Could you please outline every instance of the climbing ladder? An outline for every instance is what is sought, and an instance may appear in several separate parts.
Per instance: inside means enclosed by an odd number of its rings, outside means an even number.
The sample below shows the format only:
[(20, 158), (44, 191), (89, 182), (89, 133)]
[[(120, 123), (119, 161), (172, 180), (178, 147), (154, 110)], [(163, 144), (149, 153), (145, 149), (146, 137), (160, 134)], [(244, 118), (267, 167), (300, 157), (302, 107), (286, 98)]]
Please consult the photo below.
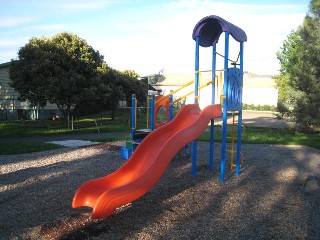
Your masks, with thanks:
[[(236, 158), (237, 148), (236, 144), (238, 140), (237, 128), (236, 115), (238, 115), (238, 112), (234, 111), (231, 111), (232, 119), (231, 130), (230, 134), (226, 134), (229, 136), (226, 138), (230, 140), (230, 146), (226, 151), (228, 154), (229, 152), (230, 160), (230, 169), (233, 170), (235, 169), (236, 165)], [(244, 159), (244, 155), (242, 151), (240, 152), (241, 156), (241, 159), (240, 166), (243, 166)], [(245, 130), (244, 126), (242, 124), (242, 137), (244, 136)]]

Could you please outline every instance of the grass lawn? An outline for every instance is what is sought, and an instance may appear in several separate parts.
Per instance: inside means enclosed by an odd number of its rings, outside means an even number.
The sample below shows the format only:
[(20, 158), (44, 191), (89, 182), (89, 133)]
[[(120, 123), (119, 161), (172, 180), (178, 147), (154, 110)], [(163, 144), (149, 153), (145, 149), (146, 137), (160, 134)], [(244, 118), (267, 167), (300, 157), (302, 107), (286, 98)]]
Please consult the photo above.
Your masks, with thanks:
[[(63, 146), (55, 144), (48, 143), (42, 142), (1, 142), (0, 145), (0, 155), (10, 155), (35, 152), (41, 151), (45, 151), (54, 149), (63, 148)], [(126, 140), (130, 140), (130, 138), (125, 136), (121, 136), (123, 137), (114, 137), (95, 139), (91, 139), (92, 141), (103, 142), (108, 142)]]
[[(52, 121), (41, 121), (41, 123), (34, 121), (27, 121), (23, 123), (19, 122), (0, 122), (0, 138), (23, 136), (42, 136), (68, 134), (91, 133), (97, 132), (97, 128), (101, 132), (110, 132), (131, 131), (128, 122), (119, 120), (113, 121), (109, 119), (100, 119), (98, 122), (98, 128), (95, 124), (93, 119), (88, 118), (78, 121), (74, 126), (74, 131), (61, 126), (61, 123)], [(243, 143), (258, 144), (273, 144), (296, 145), (304, 145), (319, 149), (320, 149), (320, 134), (306, 134), (295, 132), (294, 130), (284, 129), (254, 128), (245, 128), (243, 135)], [(2, 142), (0, 145), (0, 155), (4, 155), (24, 153), (54, 149), (62, 147), (53, 144), (34, 142)], [(128, 140), (128, 137), (114, 138), (94, 139), (94, 141), (107, 142), (118, 140)], [(215, 127), (215, 141), (221, 141), (221, 127)], [(210, 141), (209, 132), (205, 132), (199, 139), (201, 141)], [(145, 122), (137, 122), (137, 128), (145, 128)]]
[(127, 123), (116, 121), (111, 121), (110, 119), (106, 119), (98, 120), (96, 125), (94, 119), (85, 119), (74, 123), (73, 130), (64, 126), (58, 121), (42, 120), (41, 122), (33, 121), (26, 121), (22, 123), (18, 121), (10, 122), (0, 122), (0, 137), (3, 138), (10, 137), (33, 136), (39, 136), (62, 135), (72, 134), (89, 133), (94, 133), (98, 131), (103, 132), (114, 132), (129, 131), (130, 127)]
[[(243, 143), (256, 144), (272, 144), (295, 145), (303, 145), (312, 147), (320, 150), (320, 134), (306, 134), (297, 132), (293, 130), (285, 129), (258, 128), (246, 128), (243, 132), (243, 136), (242, 141)], [(198, 139), (201, 141), (210, 141), (210, 132), (206, 132)], [(221, 141), (221, 131), (215, 131), (215, 141)], [(230, 137), (230, 132), (228, 132), (228, 136)], [(229, 143), (231, 138), (228, 138)]]
[(54, 144), (38, 142), (10, 142), (6, 143), (0, 143), (0, 155), (10, 155), (17, 154), (34, 152), (50, 150), (55, 149), (62, 148), (62, 146)]

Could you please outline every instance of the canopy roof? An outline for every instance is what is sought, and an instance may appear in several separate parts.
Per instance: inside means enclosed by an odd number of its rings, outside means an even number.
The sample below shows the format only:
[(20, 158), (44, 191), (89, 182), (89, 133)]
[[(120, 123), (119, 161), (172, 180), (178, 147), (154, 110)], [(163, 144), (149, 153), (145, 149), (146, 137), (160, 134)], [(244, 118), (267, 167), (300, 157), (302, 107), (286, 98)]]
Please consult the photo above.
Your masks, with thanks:
[(242, 29), (231, 23), (218, 16), (212, 15), (205, 17), (198, 22), (195, 26), (193, 31), (192, 38), (195, 40), (199, 35), (200, 39), (199, 44), (203, 47), (209, 47), (218, 42), (220, 36), (222, 32), (228, 32), (236, 41), (241, 42), (246, 42), (247, 38), (246, 34)]

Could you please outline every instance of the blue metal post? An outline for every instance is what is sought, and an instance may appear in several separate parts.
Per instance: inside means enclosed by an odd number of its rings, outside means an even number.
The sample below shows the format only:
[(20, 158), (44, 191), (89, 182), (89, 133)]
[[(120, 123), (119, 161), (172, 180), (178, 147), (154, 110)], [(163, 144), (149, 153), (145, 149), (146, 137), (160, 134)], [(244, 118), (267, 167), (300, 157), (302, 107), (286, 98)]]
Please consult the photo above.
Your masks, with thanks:
[[(237, 147), (236, 164), (236, 176), (239, 176), (240, 174), (241, 155), (242, 135), (242, 100), (241, 98), (240, 100), (241, 104), (241, 108), (239, 112), (238, 119), (238, 130), (237, 143)], [(241, 74), (243, 74), (243, 45), (244, 45), (241, 41), (240, 46), (240, 66)], [(242, 98), (242, 94), (243, 84), (242, 82), (241, 94), (240, 97)], [(243, 82), (243, 75), (241, 78)]]
[(173, 95), (170, 95), (169, 100), (169, 105), (170, 103), (169, 110), (169, 121), (172, 121), (173, 117), (173, 105), (171, 104), (173, 101)]
[(195, 58), (195, 88), (194, 92), (195, 96), (194, 102), (197, 103), (199, 102), (198, 90), (199, 80), (199, 45), (200, 37), (198, 36), (196, 37), (196, 41)]
[[(212, 80), (215, 81), (216, 70), (216, 45), (215, 43), (212, 47)], [(215, 104), (215, 82), (212, 85), (212, 104)]]
[(224, 183), (225, 178), (226, 158), (226, 149), (227, 141), (226, 143), (227, 131), (227, 93), (229, 81), (228, 80), (228, 73), (227, 71), (228, 67), (229, 47), (229, 33), (225, 31), (225, 43), (224, 70), (225, 68), (224, 77), (224, 85), (223, 92), (224, 96), (223, 101), (223, 114), (222, 133), (222, 137), (221, 156), (221, 160), (220, 179), (220, 183)]
[[(214, 119), (211, 119), (210, 134), (210, 153), (209, 166), (209, 170), (212, 171), (213, 171), (214, 165)], [(212, 99), (211, 103), (214, 104), (215, 104), (215, 84), (216, 66), (216, 45), (215, 43), (212, 47), (212, 80), (214, 81), (212, 84)]]
[[(136, 128), (135, 124), (136, 120), (135, 122), (136, 115), (135, 117), (136, 101), (136, 95), (134, 94), (132, 94), (132, 99), (131, 116), (131, 140), (134, 141), (135, 129)], [(134, 151), (134, 144), (132, 144), (132, 147)]]
[[(199, 80), (199, 46), (200, 38), (198, 35), (195, 40), (196, 41), (195, 58), (195, 88), (194, 92), (195, 96), (194, 102), (197, 103), (199, 102), (198, 90)], [(195, 140), (192, 145), (192, 175), (195, 176), (196, 176), (196, 171), (197, 153), (197, 140)]]
[(195, 176), (196, 176), (196, 172), (197, 160), (197, 140), (195, 140), (194, 142), (193, 140), (192, 147), (192, 175)]
[(155, 96), (153, 95), (151, 95), (150, 108), (150, 127), (151, 131), (153, 131), (155, 127), (154, 118), (154, 116), (155, 112), (154, 114)]

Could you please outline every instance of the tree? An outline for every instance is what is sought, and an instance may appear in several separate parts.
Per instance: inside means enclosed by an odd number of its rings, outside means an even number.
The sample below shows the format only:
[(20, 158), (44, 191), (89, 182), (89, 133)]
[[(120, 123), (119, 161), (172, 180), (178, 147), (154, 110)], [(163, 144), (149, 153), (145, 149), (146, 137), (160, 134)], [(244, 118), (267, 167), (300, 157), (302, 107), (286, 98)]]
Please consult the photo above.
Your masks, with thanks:
[(95, 50), (84, 40), (74, 34), (64, 32), (56, 35), (51, 38), (33, 38), (23, 47), (18, 51), (18, 60), (12, 62), (9, 72), (13, 87), (18, 91), (22, 99), (28, 100), (32, 103), (39, 103), (44, 107), (48, 101), (51, 103), (55, 103), (62, 113), (65, 119), (69, 117), (71, 108), (80, 104), (84, 99), (87, 101), (94, 100), (97, 82), (97, 68), (101, 66), (103, 62), (103, 57), (99, 52)]
[(131, 70), (127, 70), (122, 72), (114, 69), (110, 67), (105, 63), (99, 70), (100, 77), (102, 80), (103, 86), (100, 90), (105, 92), (99, 94), (101, 97), (99, 101), (103, 108), (111, 110), (112, 114), (112, 120), (114, 120), (114, 116), (116, 109), (117, 111), (119, 101), (125, 100), (129, 106), (131, 104), (132, 94), (136, 94), (139, 103), (142, 104), (146, 101), (146, 96), (147, 86), (142, 82), (138, 80), (139, 76), (137, 73)]
[(310, 3), (309, 9), (310, 7), (310, 13), (315, 19), (319, 21), (320, 19), (320, 1), (318, 0), (312, 0)]
[(120, 75), (120, 81), (122, 86), (125, 93), (126, 99), (128, 105), (131, 105), (131, 102), (132, 94), (135, 94), (137, 99), (140, 106), (144, 104), (146, 102), (146, 98), (148, 90), (148, 85), (143, 81), (137, 79), (141, 79), (140, 78), (138, 74), (131, 70), (126, 70), (124, 71), (119, 73)]
[(104, 65), (99, 69), (99, 74), (100, 74), (99, 78), (101, 79), (102, 83), (100, 90), (101, 91), (99, 95), (101, 99), (98, 99), (98, 101), (102, 107), (103, 108), (111, 110), (112, 116), (112, 120), (114, 120), (115, 116), (115, 111), (116, 111), (118, 107), (119, 101), (124, 99), (125, 98), (125, 94), (123, 91), (123, 87), (121, 83), (120, 82), (119, 71), (116, 70), (110, 67), (106, 64), (102, 64)]
[(300, 51), (300, 39), (299, 35), (297, 31), (292, 31), (284, 42), (283, 45), (277, 55), (281, 65), (280, 71), (280, 75), (274, 77), (279, 94), (278, 107), (278, 111), (283, 115), (291, 116), (289, 109), (293, 107), (293, 104), (295, 100), (295, 90), (293, 86), (293, 81), (295, 77), (294, 77), (299, 70), (300, 69), (299, 64), (299, 57), (298, 55)]
[(28, 100), (30, 101), (32, 106), (45, 106), (48, 100), (46, 93), (46, 86), (49, 80), (52, 76), (51, 72), (55, 70), (51, 60), (52, 56), (53, 55), (49, 53), (55, 53), (59, 51), (50, 43), (48, 38), (32, 38), (26, 45), (19, 50), (19, 61), (12, 61), (11, 67), (9, 72), (12, 82), (11, 86), (15, 88), (19, 92), (20, 96), (19, 99), (23, 101)]
[(320, 40), (319, 6), (320, 8), (319, 0), (313, 0), (310, 4), (310, 12), (305, 18), (303, 24), (295, 31), (290, 34), (277, 55), (281, 65), (280, 75), (276, 77), (276, 81), (280, 96), (285, 104), (292, 106), (293, 111), (286, 110), (288, 115), (292, 117), (296, 122), (298, 127), (302, 130), (308, 130), (320, 127)]

